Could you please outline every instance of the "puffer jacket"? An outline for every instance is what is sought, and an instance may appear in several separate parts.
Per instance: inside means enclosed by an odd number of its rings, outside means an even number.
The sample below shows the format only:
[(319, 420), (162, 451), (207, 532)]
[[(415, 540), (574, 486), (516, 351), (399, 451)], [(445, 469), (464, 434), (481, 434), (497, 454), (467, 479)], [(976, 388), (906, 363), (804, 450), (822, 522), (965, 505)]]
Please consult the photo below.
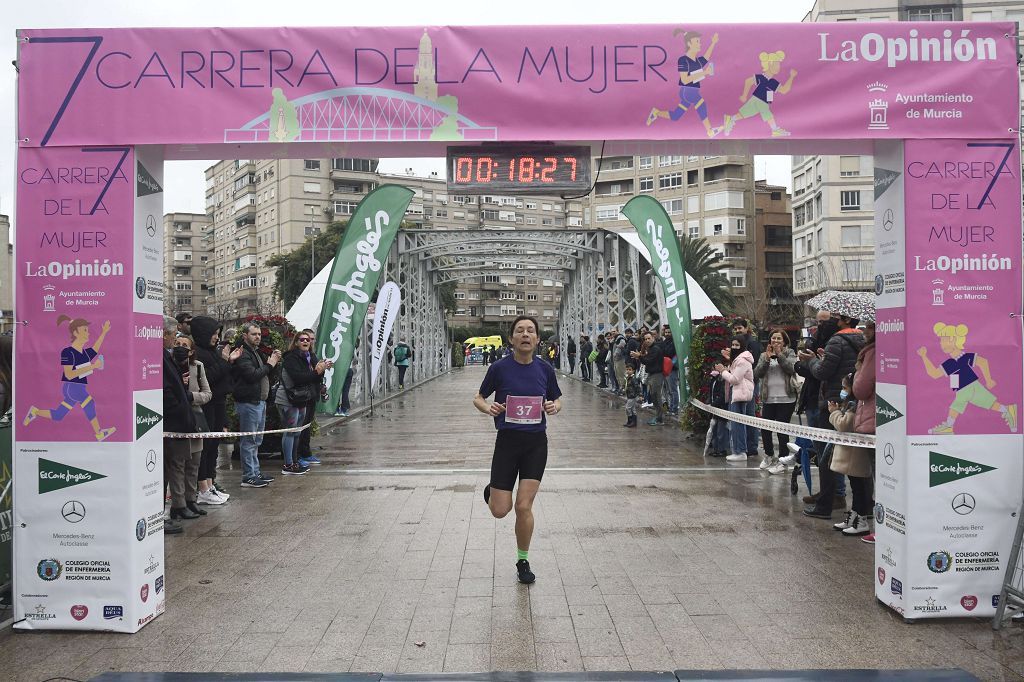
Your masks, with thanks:
[(859, 354), (853, 385), (853, 393), (858, 402), (855, 421), (854, 432), (873, 435), (876, 431), (876, 399), (875, 388), (876, 380), (875, 357), (875, 344), (871, 343), (864, 346)]
[(744, 351), (731, 363), (729, 368), (722, 372), (722, 377), (732, 386), (731, 397), (731, 402), (745, 402), (753, 399), (754, 391), (753, 356), (749, 351)]
[(859, 352), (865, 343), (864, 335), (860, 331), (853, 329), (844, 329), (837, 333), (829, 339), (825, 347), (823, 357), (811, 359), (808, 363), (811, 374), (822, 383), (821, 393), (823, 401), (838, 401), (842, 387), (842, 379), (848, 374), (854, 372)]
[(222, 358), (219, 348), (211, 343), (212, 338), (215, 333), (219, 336), (222, 330), (220, 325), (214, 318), (203, 316), (195, 316), (192, 321), (191, 328), (195, 347), (196, 359), (204, 365), (205, 373), (212, 392), (211, 403), (222, 403), (232, 390), (232, 375), (230, 363)]

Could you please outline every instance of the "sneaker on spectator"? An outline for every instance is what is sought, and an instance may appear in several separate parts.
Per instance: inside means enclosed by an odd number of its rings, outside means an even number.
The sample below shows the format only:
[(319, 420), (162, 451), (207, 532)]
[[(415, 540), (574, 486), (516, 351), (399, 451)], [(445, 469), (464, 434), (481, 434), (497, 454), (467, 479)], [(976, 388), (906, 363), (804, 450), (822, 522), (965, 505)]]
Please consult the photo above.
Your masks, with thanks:
[(643, 409), (645, 408), (649, 408), (653, 407), (653, 403), (647, 402), (641, 404), (641, 408)]
[(274, 477), (266, 475), (261, 472), (261, 473), (257, 474), (257, 478), (266, 482), (266, 483), (270, 483), (274, 481)]
[(218, 496), (212, 487), (209, 491), (200, 491), (197, 495), (197, 503), (203, 505), (220, 505), (225, 504), (225, 501)]
[(286, 464), (282, 466), (281, 474), (285, 475), (301, 475), (305, 474), (309, 471), (309, 467), (302, 465), (300, 459), (300, 463)]
[(316, 465), (322, 464), (321, 460), (320, 460), (314, 455), (310, 454), (310, 455), (304, 458), (300, 458), (299, 463), (305, 466)]
[(848, 510), (845, 515), (844, 520), (840, 522), (833, 525), (834, 530), (842, 531), (850, 525), (854, 512)]
[(230, 495), (215, 479), (213, 482), (213, 489), (217, 492), (219, 496), (225, 500), (229, 499)]
[(780, 460), (776, 460), (768, 469), (768, 473), (775, 475), (781, 474), (785, 474), (787, 470), (785, 465)]
[(249, 478), (244, 478), (241, 483), (241, 487), (254, 488), (259, 488), (266, 487), (270, 484), (265, 480), (258, 477), (253, 477)]
[(746, 462), (749, 457), (745, 454), (731, 454), (726, 456), (726, 460), (730, 462)]
[(790, 453), (780, 458), (780, 461), (784, 463), (787, 467), (793, 465), (799, 455), (800, 448), (793, 442), (787, 443), (787, 448)]
[(849, 536), (865, 536), (871, 533), (871, 522), (867, 518), (859, 516), (855, 511), (848, 527), (842, 530), (843, 534)]
[(875, 544), (875, 535), (873, 532), (861, 537), (861, 541), (870, 544)]
[(772, 464), (771, 458), (766, 455), (763, 456), (759, 465), (759, 469), (763, 470), (767, 470)]

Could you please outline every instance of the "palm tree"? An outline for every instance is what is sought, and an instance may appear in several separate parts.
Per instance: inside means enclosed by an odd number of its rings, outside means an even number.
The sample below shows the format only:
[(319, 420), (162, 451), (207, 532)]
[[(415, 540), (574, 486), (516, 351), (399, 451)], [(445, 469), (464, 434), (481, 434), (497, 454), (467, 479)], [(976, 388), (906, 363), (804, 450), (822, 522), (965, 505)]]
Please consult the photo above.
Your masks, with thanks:
[(681, 237), (680, 250), (684, 269), (701, 287), (716, 306), (723, 311), (730, 310), (735, 306), (736, 300), (726, 273), (722, 254), (710, 246), (704, 238), (692, 239), (685, 235)]

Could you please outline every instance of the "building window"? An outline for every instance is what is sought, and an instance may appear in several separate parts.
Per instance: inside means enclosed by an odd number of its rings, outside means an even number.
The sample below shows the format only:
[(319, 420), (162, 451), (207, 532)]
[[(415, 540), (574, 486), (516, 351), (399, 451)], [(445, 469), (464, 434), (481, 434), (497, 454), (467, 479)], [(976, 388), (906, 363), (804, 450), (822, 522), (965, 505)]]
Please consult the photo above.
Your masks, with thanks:
[(841, 193), (841, 200), (840, 211), (849, 211), (860, 210), (861, 206), (860, 199), (860, 190), (843, 190)]
[(742, 236), (746, 234), (745, 227), (745, 218), (735, 218), (735, 234)]
[(537, 202), (533, 201), (526, 201), (525, 204), (525, 208), (531, 210), (536, 210), (538, 206)]
[(526, 296), (526, 300), (529, 301), (534, 302), (538, 300), (538, 294), (534, 293), (528, 293)]
[(537, 225), (537, 218), (533, 216), (527, 216), (525, 219), (525, 224), (528, 225)]
[(765, 255), (766, 271), (774, 273), (788, 273), (792, 267), (792, 254), (784, 252), (767, 252)]
[(842, 247), (858, 247), (862, 246), (862, 226), (858, 225), (845, 225), (841, 227), (841, 243)]
[(639, 180), (639, 192), (648, 192), (653, 191), (654, 187), (654, 179), (652, 175), (647, 177), (641, 177)]
[(598, 222), (619, 220), (620, 205), (612, 205), (610, 206), (598, 206), (596, 210), (596, 219)]
[(718, 236), (723, 234), (723, 224), (719, 222), (720, 223), (712, 223), (712, 235)]
[(670, 189), (682, 187), (683, 183), (683, 177), (681, 172), (659, 176), (659, 189)]
[(304, 170), (309, 171), (319, 171), (321, 168), (321, 160), (310, 160), (306, 159), (308, 160), (304, 160)]
[(683, 213), (683, 198), (667, 200), (660, 201), (668, 214), (672, 215)]
[(954, 21), (954, 10), (952, 6), (947, 5), (945, 6), (923, 7), (906, 8), (906, 21)]
[(495, 220), (495, 221), (499, 219), (499, 211), (497, 210), (484, 209), (482, 212), (482, 218), (485, 220)]
[(730, 270), (728, 275), (730, 283), (732, 287), (745, 288), (746, 284), (746, 271), (742, 270)]
[(485, 283), (499, 283), (501, 278), (497, 275), (485, 275), (484, 278)]
[(743, 192), (739, 191), (722, 191), (711, 193), (705, 195), (705, 210), (713, 210), (727, 208), (744, 208), (744, 199)]
[(682, 163), (682, 156), (660, 156), (659, 159), (659, 167), (665, 167), (673, 165), (677, 165)]
[(332, 160), (332, 169), (336, 170), (366, 172), (376, 172), (378, 163), (377, 159), (343, 158), (337, 158)]
[(454, 295), (455, 299), (466, 299), (466, 294), (465, 292), (457, 291)]
[(693, 195), (687, 197), (687, 213), (699, 213), (699, 202), (700, 198), (699, 195)]
[(700, 229), (700, 225), (699, 221), (692, 220), (688, 222), (688, 234), (689, 238), (694, 239), (699, 238)]
[(639, 169), (649, 169), (653, 167), (653, 157), (649, 156), (641, 156), (639, 159)]
[(320, 183), (310, 182), (304, 182), (303, 185), (303, 191), (307, 193), (318, 193), (321, 191), (321, 187)]
[(847, 177), (856, 176), (860, 175), (860, 156), (840, 156), (840, 177)]

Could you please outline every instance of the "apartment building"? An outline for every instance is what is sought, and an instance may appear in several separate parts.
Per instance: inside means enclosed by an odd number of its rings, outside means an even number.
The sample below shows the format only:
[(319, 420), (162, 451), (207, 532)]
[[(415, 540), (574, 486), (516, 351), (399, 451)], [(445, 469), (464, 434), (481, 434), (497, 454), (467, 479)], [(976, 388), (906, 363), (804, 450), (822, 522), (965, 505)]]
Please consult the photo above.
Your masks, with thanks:
[(763, 271), (756, 271), (755, 204), (752, 156), (636, 156), (608, 157), (594, 161), (597, 177), (594, 193), (589, 197), (584, 209), (584, 223), (612, 230), (632, 227), (620, 210), (632, 196), (647, 193), (661, 202), (670, 216), (677, 234), (703, 238), (723, 256), (728, 266), (728, 278), (738, 299), (746, 304), (763, 278)]
[[(794, 156), (792, 161), (793, 193), (793, 269), (794, 293), (804, 301), (822, 290), (838, 288), (872, 290), (874, 277), (873, 206), (873, 156)], [(1024, 1), (1004, 2), (988, 0), (817, 0), (804, 18), (804, 22), (855, 21), (1020, 21), (1024, 18)]]
[[(494, 229), (563, 229), (583, 226), (583, 202), (563, 200), (553, 197), (475, 196), (448, 195), (445, 178), (415, 176), (409, 168), (405, 174), (379, 174), (377, 159), (336, 158), (326, 159), (221, 161), (207, 170), (207, 209), (212, 220), (204, 244), (210, 255), (205, 272), (209, 284), (204, 309), (223, 319), (235, 319), (253, 312), (269, 314), (284, 313), (283, 304), (272, 297), (276, 269), (266, 264), (272, 255), (288, 253), (325, 228), (333, 220), (343, 220), (352, 215), (360, 200), (381, 183), (400, 183), (415, 192), (404, 221), (409, 229)], [(517, 314), (535, 314), (544, 326), (553, 328), (561, 299), (560, 283), (521, 276), (511, 272), (492, 281), (462, 281), (456, 291), (458, 308), (451, 324), (459, 326), (508, 321)]]
[(163, 219), (165, 303), (165, 311), (172, 315), (184, 312), (204, 311), (208, 287), (206, 272), (210, 252), (205, 248), (204, 237), (210, 225), (210, 218), (204, 214), (182, 213), (167, 213)]
[(6, 215), (0, 213), (0, 272), (5, 273), (6, 277), (0, 285), (0, 333), (14, 330), (14, 305), (13, 284), (14, 280), (13, 261), (13, 246), (10, 242), (10, 218)]
[(754, 241), (755, 245), (752, 255), (754, 276), (748, 299), (754, 303), (753, 309), (748, 313), (748, 317), (773, 325), (789, 325), (798, 326), (800, 319), (799, 300), (794, 297), (792, 276), (793, 252), (792, 229), (793, 219), (790, 194), (785, 186), (769, 185), (766, 181), (757, 180), (754, 187), (755, 217)]

